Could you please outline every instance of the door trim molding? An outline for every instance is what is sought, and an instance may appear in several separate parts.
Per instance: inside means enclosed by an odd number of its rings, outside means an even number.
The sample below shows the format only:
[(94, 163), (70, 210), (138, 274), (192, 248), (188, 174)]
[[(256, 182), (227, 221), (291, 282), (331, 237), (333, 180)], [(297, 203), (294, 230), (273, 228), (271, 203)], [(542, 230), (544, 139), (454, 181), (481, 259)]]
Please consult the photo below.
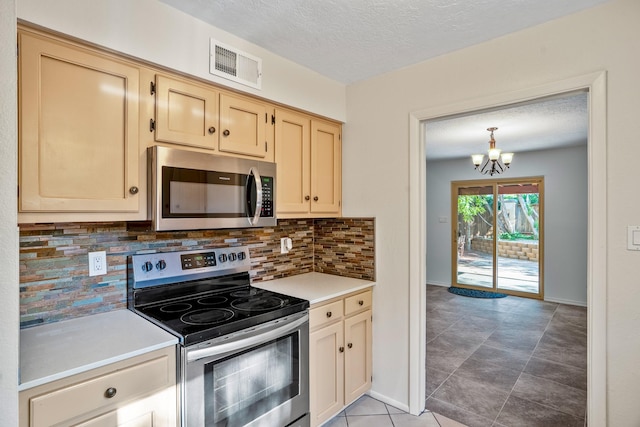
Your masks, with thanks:
[(409, 412), (416, 415), (423, 411), (426, 394), (426, 234), (426, 164), (425, 131), (422, 122), (452, 115), (508, 106), (508, 105), (579, 90), (588, 90), (589, 116), (588, 145), (588, 241), (587, 270), (588, 332), (587, 365), (588, 376), (587, 407), (589, 423), (595, 425), (606, 425), (607, 421), (607, 313), (607, 228), (607, 104), (606, 71), (600, 71), (538, 86), (411, 112), (409, 116), (409, 189), (409, 278), (410, 282), (409, 303)]

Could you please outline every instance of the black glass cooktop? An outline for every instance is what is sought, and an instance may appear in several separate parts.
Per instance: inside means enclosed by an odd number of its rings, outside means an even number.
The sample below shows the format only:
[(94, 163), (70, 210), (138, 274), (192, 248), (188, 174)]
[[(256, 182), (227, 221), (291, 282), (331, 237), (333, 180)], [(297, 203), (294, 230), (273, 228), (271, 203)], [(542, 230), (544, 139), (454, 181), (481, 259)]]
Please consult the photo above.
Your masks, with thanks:
[[(303, 311), (309, 307), (308, 301), (246, 285), (236, 285), (239, 279), (227, 278), (225, 282), (206, 279), (163, 287), (153, 290), (154, 294), (149, 296), (145, 295), (138, 299), (138, 304), (134, 307), (136, 311), (178, 336), (183, 345), (190, 345), (225, 335), (285, 316)], [(148, 300), (160, 302), (148, 303)]]

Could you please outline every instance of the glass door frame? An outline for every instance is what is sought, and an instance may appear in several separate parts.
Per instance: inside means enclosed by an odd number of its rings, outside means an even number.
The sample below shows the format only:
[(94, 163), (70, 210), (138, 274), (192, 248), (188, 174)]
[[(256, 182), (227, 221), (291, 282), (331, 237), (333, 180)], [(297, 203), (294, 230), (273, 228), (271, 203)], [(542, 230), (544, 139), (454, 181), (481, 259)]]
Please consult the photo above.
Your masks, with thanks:
[[(476, 290), (481, 290), (543, 300), (544, 294), (544, 177), (540, 176), (530, 177), (506, 178), (456, 181), (451, 181), (451, 286)], [(538, 187), (539, 206), (538, 219), (538, 294), (502, 288), (498, 288), (498, 236), (497, 229), (498, 186), (508, 184), (528, 184), (535, 183)], [(492, 241), (492, 288), (458, 283), (458, 193), (459, 188), (478, 187), (488, 187), (493, 186), (493, 221), (494, 237)]]

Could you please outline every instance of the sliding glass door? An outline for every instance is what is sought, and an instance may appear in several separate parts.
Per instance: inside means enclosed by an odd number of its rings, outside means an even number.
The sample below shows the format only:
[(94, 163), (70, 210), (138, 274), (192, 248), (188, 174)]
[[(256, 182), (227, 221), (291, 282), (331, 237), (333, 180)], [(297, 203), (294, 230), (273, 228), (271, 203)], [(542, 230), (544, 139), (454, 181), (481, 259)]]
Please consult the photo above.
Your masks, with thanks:
[(542, 264), (543, 250), (543, 178), (528, 178), (511, 180), (485, 180), (456, 182), (452, 182), (452, 203), (451, 208), (455, 219), (452, 223), (452, 285), (462, 287), (494, 291), (543, 299)]

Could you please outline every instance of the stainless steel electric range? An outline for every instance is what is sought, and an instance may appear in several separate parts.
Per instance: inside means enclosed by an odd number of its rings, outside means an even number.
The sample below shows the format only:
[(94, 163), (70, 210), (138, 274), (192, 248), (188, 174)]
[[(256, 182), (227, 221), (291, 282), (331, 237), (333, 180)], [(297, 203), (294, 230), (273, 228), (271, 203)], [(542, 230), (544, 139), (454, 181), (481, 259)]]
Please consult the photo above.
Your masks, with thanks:
[(181, 422), (184, 427), (253, 426), (309, 426), (308, 351), (308, 301), (251, 286), (249, 273), (251, 262), (248, 247), (235, 247), (134, 255), (132, 259), (132, 274), (129, 283), (128, 305), (130, 309), (177, 336), (180, 342), (180, 354), (177, 373), (180, 386), (180, 402)]

